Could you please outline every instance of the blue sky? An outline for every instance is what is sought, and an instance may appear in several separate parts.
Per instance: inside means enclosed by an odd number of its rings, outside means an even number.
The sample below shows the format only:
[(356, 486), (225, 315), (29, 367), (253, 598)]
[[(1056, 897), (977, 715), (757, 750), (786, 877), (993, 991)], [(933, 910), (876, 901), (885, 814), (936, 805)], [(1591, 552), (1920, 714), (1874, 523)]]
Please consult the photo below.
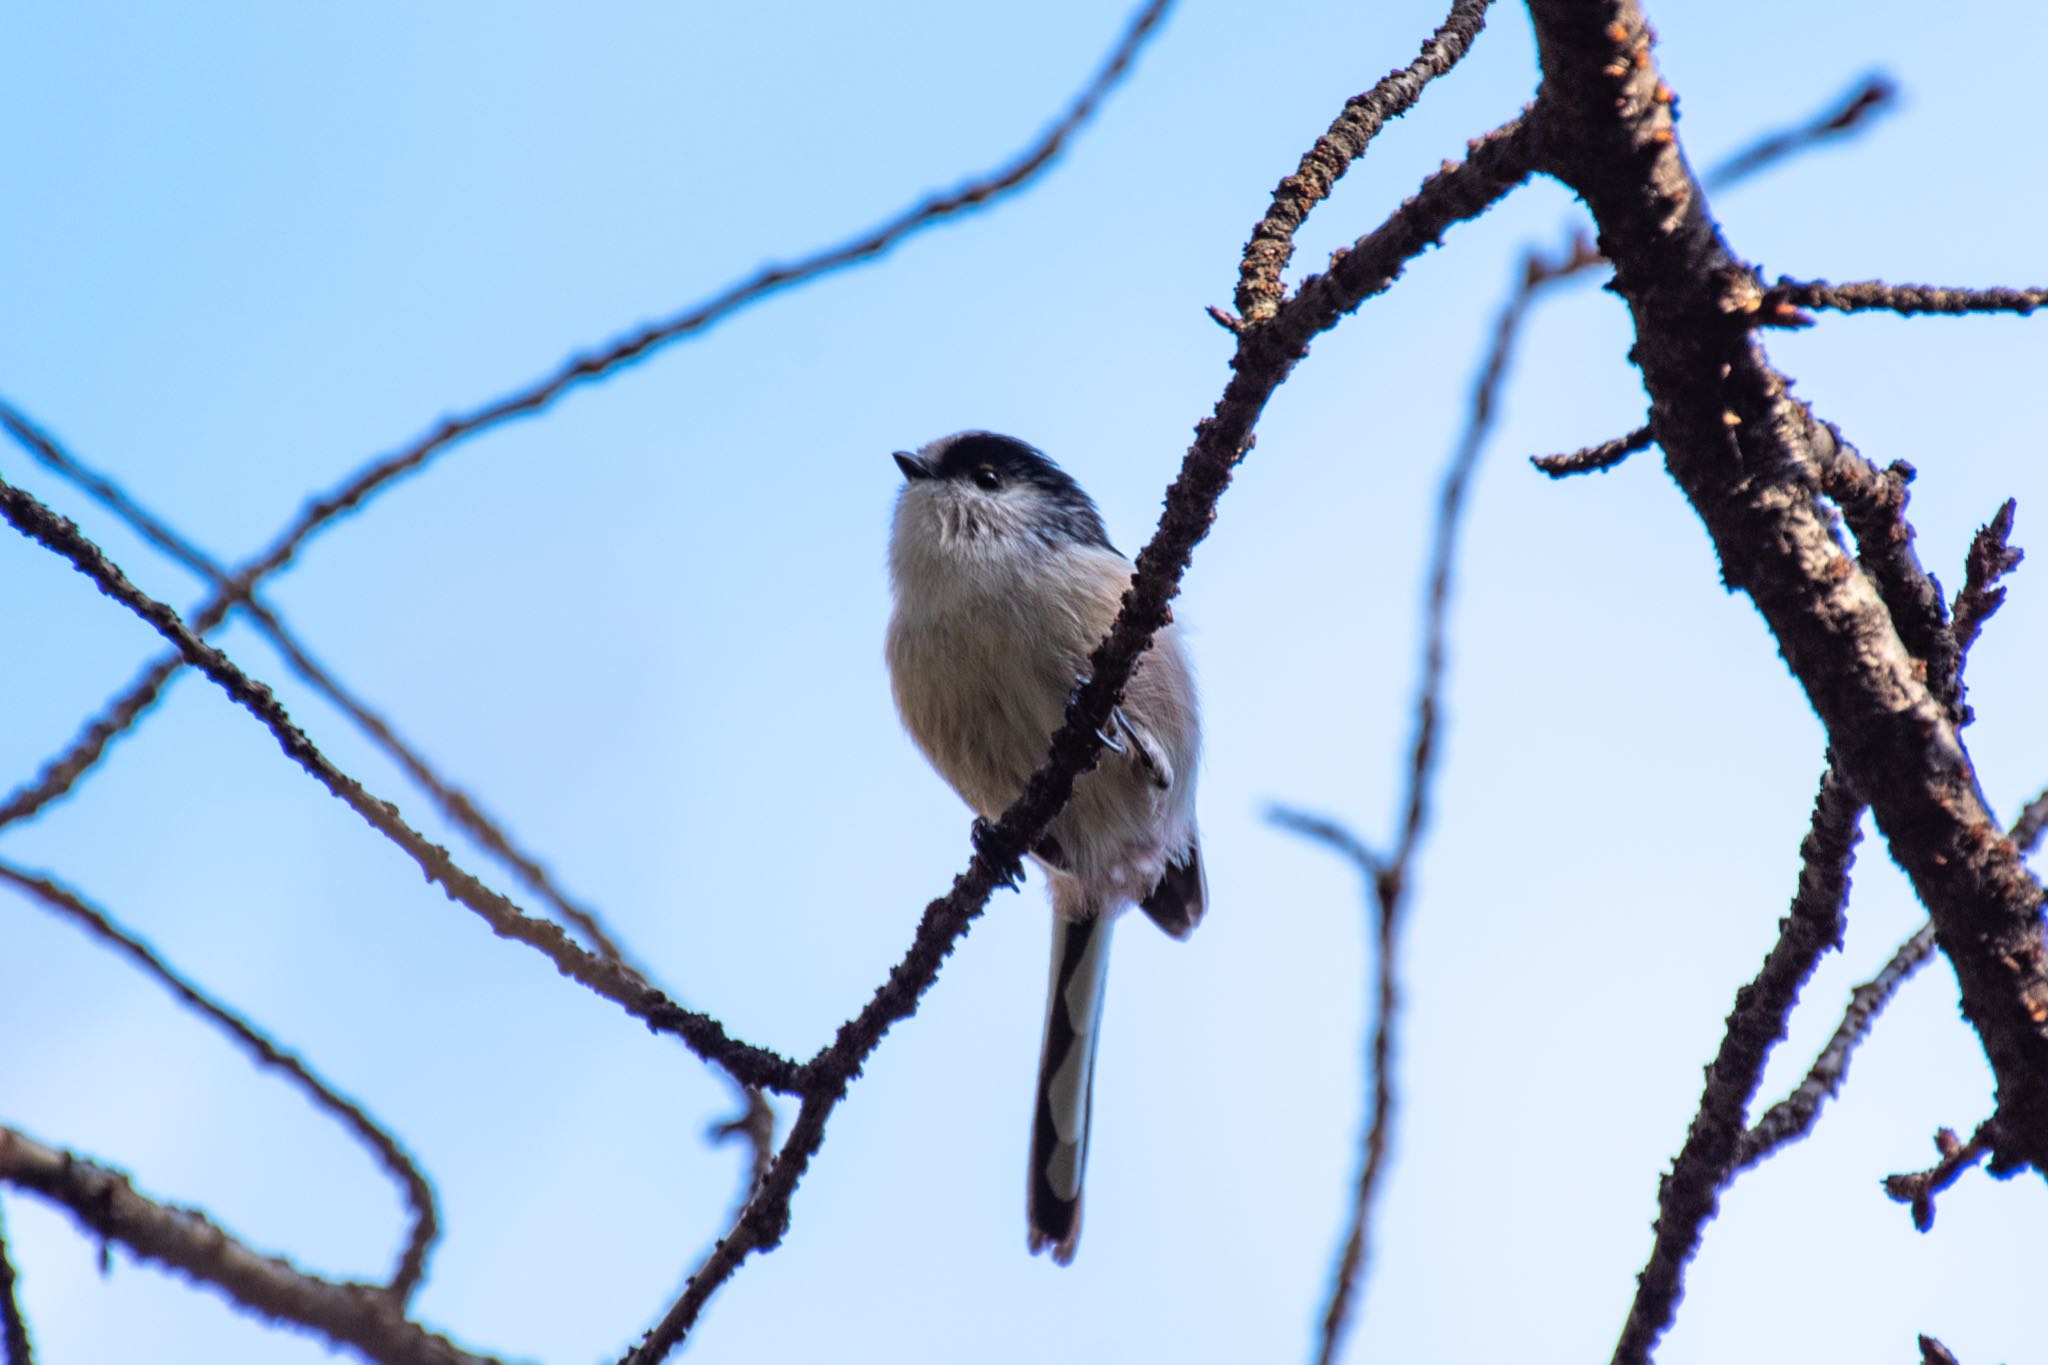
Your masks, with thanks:
[[(967, 816), (899, 731), (880, 657), (893, 451), (969, 425), (1018, 433), (1063, 461), (1132, 551), (1225, 373), (1229, 339), (1209, 321), (1269, 191), (1333, 114), (1441, 21), (1437, 2), (1236, 6), (1182, 4), (1098, 121), (1028, 194), (751, 310), (443, 458), (317, 539), (269, 596), (321, 656), (595, 905), (676, 994), (762, 1044), (805, 1056), (862, 1003), (967, 855)], [(361, 461), (758, 267), (839, 238), (1019, 148), (1091, 73), (1127, 18), (1121, 6), (1014, 6), (127, 6), (76, 2), (13, 14), (1, 82), (0, 391), (217, 556), (238, 561)], [(1384, 840), (1408, 740), (1424, 534), (1484, 336), (1522, 250), (1583, 220), (1567, 191), (1533, 183), (1315, 346), (1274, 403), (1175, 611), (1192, 628), (1210, 736), (1201, 800), (1213, 913), (1185, 946), (1132, 921), (1119, 936), (1099, 1073), (1086, 1238), (1066, 1272), (1024, 1254), (1022, 1176), (1047, 939), (1042, 888), (1000, 896), (834, 1117), (783, 1248), (740, 1272), (691, 1342), (699, 1360), (1292, 1359), (1308, 1352), (1356, 1161), (1367, 951), (1354, 875), (1260, 818), (1273, 800), (1329, 812)], [(1445, 765), (1407, 938), (1401, 1128), (1353, 1358), (1588, 1360), (1610, 1349), (1648, 1245), (1657, 1175), (1680, 1143), (1734, 989), (1754, 971), (1792, 892), (1823, 739), (1756, 612), (1722, 590), (1706, 536), (1655, 458), (1555, 487), (1521, 461), (1630, 430), (1644, 411), (1621, 303), (1587, 281), (1533, 316), (1474, 495), (1457, 592)], [(0, 836), (0, 857), (61, 874), (387, 1119), (439, 1182), (448, 1229), (419, 1310), (468, 1346), (547, 1362), (611, 1359), (667, 1302), (727, 1216), (740, 1158), (700, 1140), (729, 1099), (700, 1066), (441, 898), (204, 681), (188, 675), (70, 799)], [(2030, 141), (2047, 18), (2021, 7), (1984, 43), (1926, 7), (1688, 3), (1651, 8), (1696, 163), (1815, 111), (1872, 67), (1904, 87), (1893, 117), (1713, 202), (1736, 249), (1775, 275), (2038, 284), (2048, 192)], [(1667, 1365), (1754, 1354), (1903, 1359), (1926, 1330), (1970, 1361), (2031, 1359), (2043, 1182), (1965, 1178), (1923, 1238), (1877, 1181), (1932, 1160), (1931, 1131), (1986, 1115), (1991, 1079), (1939, 963), (1893, 1005), (1814, 1138), (1736, 1184), (1695, 1266)], [(334, 1276), (382, 1275), (401, 1238), (397, 1196), (345, 1137), (74, 929), (0, 892), (0, 1119), (125, 1168), (154, 1196), (204, 1207), (252, 1243)], [(1911, 460), (1920, 553), (1953, 587), (1973, 528), (2014, 495), (2024, 547), (2048, 498), (2041, 434), (2048, 323), (1831, 317), (1769, 345), (1804, 395), (1876, 460)], [(31, 1324), (48, 1360), (313, 1361), (327, 1354), (118, 1255), (110, 1276), (62, 1217), (0, 1195)], [(23, 781), (160, 646), (46, 551), (0, 538), (0, 782)], [(1535, 88), (1527, 15), (1504, 4), (1466, 62), (1378, 142), (1301, 235), (1303, 268), (1353, 238)], [(2048, 780), (2048, 722), (2037, 702), (2048, 606), (2028, 567), (1973, 656), (1971, 748), (1988, 795), (2008, 818)], [(1880, 845), (1863, 846), (1845, 951), (1825, 963), (1764, 1088), (1782, 1093), (1920, 913)], [(252, 630), (217, 636), (346, 770), (509, 888)], [(0, 471), (78, 520), (148, 591), (188, 608), (202, 585), (10, 447)]]

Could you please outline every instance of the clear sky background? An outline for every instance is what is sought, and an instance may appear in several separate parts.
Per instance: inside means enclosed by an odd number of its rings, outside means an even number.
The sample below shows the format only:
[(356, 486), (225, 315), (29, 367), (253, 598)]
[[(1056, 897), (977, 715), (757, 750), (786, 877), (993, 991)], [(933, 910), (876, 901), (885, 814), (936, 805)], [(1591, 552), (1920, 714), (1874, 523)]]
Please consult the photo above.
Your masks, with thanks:
[[(317, 539), (269, 595), (317, 652), (590, 901), (678, 995), (760, 1044), (806, 1056), (866, 999), (968, 854), (966, 814), (899, 730), (881, 661), (893, 451), (969, 425), (1021, 434), (1067, 465), (1132, 552), (1224, 378), (1229, 339), (1210, 320), (1270, 190), (1347, 98), (1413, 55), (1441, 0), (1185, 2), (1068, 157), (1025, 195), (748, 312), (443, 458)], [(843, 236), (1023, 146), (1095, 68), (1128, 17), (1123, 5), (135, 5), (15, 5), (0, 63), (0, 391), (219, 557), (239, 561), (363, 460), (757, 268)], [(1410, 731), (1422, 557), (1437, 479), (1519, 251), (1584, 220), (1567, 191), (1535, 182), (1325, 338), (1274, 402), (1175, 610), (1192, 629), (1211, 734), (1201, 796), (1213, 913), (1186, 946), (1131, 920), (1119, 936), (1098, 1083), (1086, 1236), (1071, 1270), (1025, 1255), (1022, 1175), (1048, 931), (1042, 887), (1001, 895), (858, 1083), (797, 1195), (787, 1245), (739, 1272), (690, 1343), (702, 1361), (1301, 1360), (1310, 1349), (1358, 1158), (1367, 944), (1356, 876), (1261, 818), (1279, 800), (1389, 834)], [(1735, 988), (1754, 972), (1792, 893), (1824, 740), (1753, 607), (1723, 591), (1705, 533), (1652, 454), (1606, 476), (1552, 486), (1522, 461), (1631, 430), (1645, 410), (1621, 304), (1587, 279), (1539, 307), (1476, 486), (1455, 605), (1445, 766), (1406, 941), (1400, 1125), (1353, 1360), (1604, 1360), (1647, 1252), (1657, 1177), (1681, 1142)], [(391, 1123), (436, 1178), (448, 1228), (418, 1310), (471, 1347), (549, 1363), (612, 1359), (667, 1303), (729, 1215), (742, 1158), (702, 1140), (730, 1099), (703, 1067), (442, 898), (206, 681), (188, 674), (73, 796), (0, 838), (0, 856), (66, 877)], [(1904, 87), (1894, 116), (1714, 200), (1735, 248), (1773, 274), (2016, 286), (2048, 275), (2038, 106), (2044, 12), (1686, 0), (1651, 7), (1696, 164), (1816, 112), (1872, 67)], [(1922, 1237), (1877, 1182), (1932, 1161), (1931, 1133), (1989, 1113), (1990, 1075), (1938, 962), (1885, 1015), (1816, 1136), (1738, 1183), (1708, 1235), (1663, 1361), (1908, 1359), (1927, 1330), (1972, 1364), (2048, 1360), (2039, 1307), (2043, 1181), (1962, 1179)], [(332, 1276), (383, 1276), (403, 1233), (397, 1195), (345, 1135), (73, 927), (0, 892), (0, 1119), (127, 1169), (150, 1194), (203, 1207), (251, 1243)], [(1954, 587), (1971, 531), (2016, 494), (2019, 544), (2048, 550), (2047, 320), (1833, 317), (1768, 343), (1801, 392), (1877, 461), (1911, 460), (1920, 553)], [(317, 1362), (326, 1352), (93, 1244), (36, 1200), (0, 1195), (32, 1327), (48, 1361)], [(0, 784), (21, 783), (161, 644), (45, 550), (0, 536)], [(1375, 145), (1301, 237), (1311, 268), (1534, 92), (1528, 16), (1503, 3), (1469, 59)], [(1971, 660), (1972, 748), (1989, 799), (2008, 818), (2048, 780), (2048, 566), (2029, 564)], [(1857, 863), (1847, 948), (1824, 965), (1764, 1088), (1781, 1094), (1921, 913), (1879, 844)], [(341, 765), (503, 887), (512, 886), (243, 625), (218, 637)], [(9, 446), (0, 471), (78, 520), (148, 591), (189, 608), (202, 585)]]

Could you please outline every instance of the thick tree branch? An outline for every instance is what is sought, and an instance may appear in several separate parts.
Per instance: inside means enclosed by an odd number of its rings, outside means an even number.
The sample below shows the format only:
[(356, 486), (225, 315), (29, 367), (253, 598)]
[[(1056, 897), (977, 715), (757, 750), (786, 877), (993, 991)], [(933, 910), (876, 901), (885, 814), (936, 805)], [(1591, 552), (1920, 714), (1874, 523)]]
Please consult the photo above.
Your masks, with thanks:
[[(1957, 969), (1966, 1013), (1980, 1034), (1999, 1084), (1997, 1169), (2048, 1168), (2048, 943), (2042, 933), (2040, 888), (1989, 814), (1949, 708), (1929, 687), (1933, 661), (1916, 655), (1873, 582), (1843, 555), (1816, 495), (1833, 456), (1829, 430), (1789, 396), (1785, 379), (1771, 368), (1750, 325), (1763, 300), (1753, 270), (1724, 243), (1675, 141), (1668, 90), (1658, 78), (1642, 14), (1632, 0), (1531, 0), (1543, 70), (1544, 165), (1586, 200), (1635, 322), (1634, 352), (1653, 402), (1651, 419), (1670, 471), (1706, 524), (1729, 584), (1751, 595), (1827, 730), (1836, 761), (1855, 789), (1869, 796), (1879, 829), (1933, 915), (1938, 941)], [(1631, 1334), (1616, 1359), (1641, 1360), (1650, 1340)]]
[(116, 949), (193, 1010), (215, 1023), (260, 1066), (280, 1072), (318, 1107), (328, 1112), (358, 1137), (399, 1188), (412, 1212), (412, 1226), (389, 1286), (401, 1303), (410, 1298), (424, 1274), (426, 1261), (440, 1228), (432, 1186), (397, 1139), (355, 1102), (313, 1072), (309, 1066), (236, 1013), (193, 985), (148, 947), (73, 890), (53, 880), (0, 861), (0, 877)]
[(328, 1280), (252, 1250), (197, 1211), (155, 1203), (137, 1192), (125, 1176), (61, 1150), (50, 1148), (13, 1129), (0, 1126), (0, 1182), (34, 1194), (68, 1211), (92, 1236), (123, 1245), (139, 1257), (223, 1291), (231, 1302), (270, 1321), (302, 1327), (336, 1344), (349, 1346), (381, 1365), (493, 1365), (491, 1358), (471, 1353), (408, 1320), (401, 1300), (381, 1286)]
[(702, 1058), (718, 1063), (746, 1084), (790, 1092), (796, 1088), (796, 1064), (771, 1052), (730, 1038), (715, 1019), (680, 1008), (617, 962), (585, 952), (555, 923), (530, 916), (455, 863), (445, 849), (431, 843), (400, 818), (396, 807), (375, 797), (330, 763), (289, 718), (266, 686), (254, 682), (181, 620), (173, 609), (139, 591), (76, 527), (21, 490), (0, 479), (0, 513), (23, 534), (66, 558), (110, 597), (143, 618), (218, 686), (268, 728), (285, 754), (409, 856), (430, 880), (442, 886), (449, 896), (481, 916), (497, 935), (524, 943), (546, 955), (563, 974), (616, 1003), (658, 1031), (674, 1034)]
[(1391, 71), (1368, 91), (1349, 100), (1327, 132), (1305, 153), (1296, 172), (1282, 180), (1275, 190), (1271, 207), (1254, 229), (1243, 255), (1234, 303), (1243, 322), (1261, 322), (1271, 318), (1286, 295), (1281, 276), (1292, 257), (1294, 236), (1314, 207), (1328, 197), (1335, 184), (1388, 122), (1414, 106), (1428, 81), (1448, 72), (1463, 56), (1482, 27), (1490, 0), (1454, 0), (1448, 18), (1422, 46), (1420, 54), (1409, 66)]

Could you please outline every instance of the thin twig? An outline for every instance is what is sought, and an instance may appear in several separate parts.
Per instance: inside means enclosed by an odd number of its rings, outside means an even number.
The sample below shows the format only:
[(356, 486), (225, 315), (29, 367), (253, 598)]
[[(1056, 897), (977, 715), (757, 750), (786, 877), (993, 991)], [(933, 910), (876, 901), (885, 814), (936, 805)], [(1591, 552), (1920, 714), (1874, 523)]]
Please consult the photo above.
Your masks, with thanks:
[(25, 1317), (20, 1306), (16, 1276), (4, 1227), (4, 1222), (0, 1222), (0, 1348), (5, 1348), (0, 1360), (5, 1365), (33, 1365), (33, 1351)]
[(1477, 142), (1470, 158), (1436, 173), (1383, 224), (1336, 259), (1329, 273), (1309, 278), (1270, 320), (1239, 331), (1231, 381), (1197, 435), (1167, 496), (1158, 530), (1139, 556), (1117, 620), (1086, 666), (1089, 681), (1075, 692), (1047, 758), (1011, 807), (975, 841), (974, 855), (947, 895), (928, 904), (909, 949), (865, 1007), (802, 1069), (800, 1110), (767, 1177), (729, 1231), (659, 1322), (625, 1358), (629, 1365), (652, 1365), (681, 1343), (714, 1293), (753, 1252), (773, 1249), (788, 1228), (790, 1198), (823, 1139), (826, 1119), (890, 1028), (908, 1017), (997, 887), (1008, 883), (1070, 795), (1074, 781), (1099, 755), (1100, 735), (1140, 655), (1158, 629), (1238, 463), (1247, 455), (1262, 408), (1318, 334), (1394, 282), (1409, 261), (1435, 243), (1453, 225), (1479, 215), (1523, 181), (1531, 154), (1529, 126), (1519, 118)]
[(1917, 1343), (1922, 1355), (1921, 1365), (1961, 1365), (1957, 1357), (1938, 1340), (1925, 1334), (1918, 1334)]
[(1808, 832), (1801, 844), (1802, 860), (1798, 888), (1780, 932), (1756, 978), (1739, 991), (1688, 1135), (1669, 1173), (1660, 1182), (1654, 1244), (1613, 1356), (1614, 1365), (1645, 1365), (1656, 1341), (1670, 1324), (1683, 1291), (1684, 1274), (1736, 1162), (1745, 1130), (1744, 1118), (1771, 1050), (1783, 1037), (1798, 994), (1824, 952), (1840, 944), (1850, 868), (1864, 808), (1831, 759), (1822, 776)]
[(1937, 1132), (1935, 1142), (1942, 1159), (1933, 1167), (1921, 1172), (1888, 1176), (1884, 1182), (1885, 1191), (1894, 1200), (1909, 1204), (1916, 1229), (1923, 1233), (1930, 1231), (1934, 1220), (1934, 1197), (1950, 1186), (1995, 1147), (1994, 1119), (1980, 1126), (1968, 1143), (1963, 1143), (1952, 1129), (1943, 1128)]
[[(760, 299), (882, 255), (909, 237), (948, 218), (988, 206), (1017, 192), (1055, 161), (1069, 140), (1090, 120), (1169, 9), (1171, 0), (1149, 0), (1123, 35), (1110, 58), (1064, 112), (1031, 145), (1005, 163), (942, 194), (930, 196), (850, 240), (789, 263), (771, 266), (672, 317), (640, 328), (592, 352), (570, 358), (550, 374), (468, 412), (445, 420), (404, 448), (369, 463), (327, 493), (311, 500), (268, 548), (233, 572), (228, 589), (219, 590), (189, 616), (192, 629), (202, 636), (215, 629), (261, 580), (288, 565), (311, 536), (447, 449), (504, 423), (540, 412), (570, 390), (609, 375), (671, 343), (696, 334)], [(184, 660), (175, 652), (157, 661), (85, 724), (68, 749), (46, 762), (39, 777), (0, 804), (0, 827), (26, 817), (66, 793), (157, 698)]]
[(1780, 1149), (1810, 1133), (1825, 1103), (1836, 1095), (1846, 1081), (1853, 1054), (1900, 987), (1932, 957), (1936, 945), (1932, 924), (1926, 924), (1905, 940), (1876, 976), (1854, 988), (1840, 1024), (1796, 1088), (1757, 1119), (1741, 1138), (1730, 1174), (1757, 1166)]
[(485, 920), (496, 934), (522, 942), (546, 955), (561, 972), (631, 1012), (658, 1031), (674, 1034), (702, 1058), (717, 1062), (747, 1084), (785, 1091), (795, 1090), (796, 1064), (771, 1052), (730, 1038), (715, 1019), (677, 1006), (617, 962), (586, 952), (553, 922), (533, 917), (474, 877), (400, 818), (395, 807), (371, 795), (357, 782), (334, 766), (290, 719), (265, 685), (257, 684), (183, 622), (172, 608), (135, 588), (112, 562), (70, 523), (21, 490), (0, 479), (0, 512), (16, 529), (67, 559), (106, 594), (143, 618), (224, 691), (266, 726), (286, 755), (405, 852), (428, 878)]
[(149, 947), (72, 889), (50, 878), (0, 861), (0, 877), (115, 948), (192, 1009), (215, 1023), (262, 1067), (278, 1071), (317, 1107), (327, 1111), (361, 1140), (399, 1188), (412, 1213), (410, 1232), (390, 1281), (390, 1290), (402, 1304), (417, 1288), (440, 1227), (433, 1187), (397, 1139), (362, 1108), (239, 1014), (192, 984)]
[[(512, 870), (600, 953), (647, 977), (646, 970), (629, 958), (592, 910), (571, 900), (539, 861), (516, 847), (500, 826), (469, 795), (438, 775), (415, 748), (396, 735), (389, 722), (345, 688), (252, 591), (244, 604), (254, 624), (270, 639), (289, 666), (346, 715), (433, 798), (443, 813)], [(108, 475), (93, 469), (14, 406), (0, 398), (0, 424), (40, 462), (102, 503), (145, 539), (221, 590), (229, 588), (230, 572), (138, 502)]]
[(1350, 1221), (1329, 1288), (1318, 1347), (1319, 1365), (1333, 1365), (1354, 1317), (1368, 1260), (1371, 1216), (1391, 1148), (1397, 1098), (1393, 1074), (1399, 1001), (1398, 932), (1416, 855), (1426, 824), (1438, 754), (1452, 581), (1468, 488), (1495, 421), (1513, 342), (1527, 308), (1541, 282), (1573, 271), (1577, 247), (1560, 262), (1547, 262), (1533, 255), (1525, 262), (1521, 285), (1497, 320), (1494, 339), (1474, 386), (1465, 425), (1443, 478), (1432, 541), (1411, 753), (1405, 780), (1402, 821), (1391, 858), (1381, 858), (1335, 822), (1282, 808), (1269, 814), (1276, 824), (1323, 842), (1354, 861), (1372, 889), (1378, 908), (1374, 1012), (1369, 1048), (1372, 1095)]
[(1238, 317), (1231, 329), (1270, 318), (1286, 295), (1280, 277), (1292, 257), (1295, 235), (1313, 208), (1327, 197), (1337, 181), (1389, 121), (1415, 105), (1428, 81), (1446, 73), (1461, 59), (1483, 26), (1490, 0), (1454, 0), (1447, 19), (1421, 47), (1420, 55), (1408, 66), (1391, 71), (1368, 91), (1349, 100), (1328, 130), (1304, 155), (1296, 171), (1281, 181), (1273, 193), (1271, 207), (1255, 227), (1243, 255), (1235, 298)]
[(1764, 136), (1750, 146), (1725, 158), (1702, 177), (1709, 190), (1725, 190), (1788, 157), (1866, 126), (1868, 120), (1895, 107), (1898, 92), (1895, 83), (1884, 73), (1871, 73), (1841, 99), (1837, 106), (1802, 125)]
[(1617, 466), (1633, 454), (1648, 448), (1655, 440), (1653, 429), (1645, 425), (1626, 435), (1571, 452), (1530, 457), (1530, 462), (1539, 470), (1554, 478), (1605, 471)]
[(327, 1280), (279, 1258), (258, 1254), (196, 1210), (156, 1203), (136, 1191), (126, 1176), (65, 1151), (48, 1147), (13, 1129), (0, 1126), (0, 1182), (32, 1193), (68, 1211), (93, 1237), (122, 1245), (141, 1258), (222, 1290), (231, 1303), (264, 1319), (300, 1325), (335, 1344), (353, 1347), (378, 1365), (495, 1365), (491, 1358), (469, 1352), (406, 1318), (404, 1304), (383, 1286)]
[(2039, 847), (2044, 831), (2048, 831), (2048, 789), (2044, 791), (2024, 808), (2012, 827), (2010, 837), (2022, 854), (2030, 855)]
[(2026, 315), (2048, 302), (2048, 287), (1970, 289), (1868, 281), (1833, 286), (1825, 281), (1799, 281), (1782, 277), (1764, 293), (1765, 306), (1783, 306), (1799, 309), (1826, 309), (1845, 312), (1884, 311), (1909, 316), (1923, 314), (1956, 315), (1990, 312), (2008, 312)]
[(1323, 843), (1356, 864), (1375, 902), (1377, 934), (1372, 1023), (1369, 1030), (1368, 1065), (1371, 1078), (1371, 1098), (1362, 1140), (1362, 1154), (1347, 1231), (1330, 1283), (1316, 1352), (1320, 1365), (1333, 1363), (1353, 1319), (1368, 1258), (1371, 1215), (1390, 1151), (1396, 1101), (1393, 1072), (1399, 992), (1396, 958), (1399, 915), (1405, 878), (1394, 863), (1379, 858), (1347, 830), (1328, 819), (1285, 808), (1273, 808), (1268, 817), (1274, 824)]
[(2024, 552), (2009, 544), (2016, 511), (2016, 500), (2008, 499), (1974, 537), (1966, 559), (1964, 586), (1958, 591), (1951, 608), (1951, 627), (1959, 652), (1966, 654), (1979, 635), (1985, 622), (2004, 604), (2007, 590), (1998, 583), (2024, 560)]

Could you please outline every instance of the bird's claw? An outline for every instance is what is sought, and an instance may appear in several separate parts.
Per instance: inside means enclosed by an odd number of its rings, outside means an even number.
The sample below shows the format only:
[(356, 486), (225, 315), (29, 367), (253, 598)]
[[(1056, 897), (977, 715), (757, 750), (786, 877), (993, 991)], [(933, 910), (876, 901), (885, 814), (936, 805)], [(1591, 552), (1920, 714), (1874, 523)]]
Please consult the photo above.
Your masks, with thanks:
[(1022, 867), (1020, 861), (994, 846), (996, 826), (985, 818), (977, 816), (971, 825), (970, 836), (976, 850), (986, 861), (1000, 869), (1008, 858), (1007, 871), (999, 871), (1000, 884), (1014, 890), (1020, 889), (1022, 884)]
[[(1094, 732), (1102, 745), (1111, 752), (1121, 755), (1127, 752), (1126, 746), (1109, 731), (1099, 727)], [(1090, 680), (1087, 675), (1076, 673), (1073, 688), (1068, 697), (1069, 708), (1077, 701), (1080, 693)], [(1115, 725), (1134, 738), (1129, 722), (1123, 717), (1120, 707), (1112, 708), (1112, 719)]]

